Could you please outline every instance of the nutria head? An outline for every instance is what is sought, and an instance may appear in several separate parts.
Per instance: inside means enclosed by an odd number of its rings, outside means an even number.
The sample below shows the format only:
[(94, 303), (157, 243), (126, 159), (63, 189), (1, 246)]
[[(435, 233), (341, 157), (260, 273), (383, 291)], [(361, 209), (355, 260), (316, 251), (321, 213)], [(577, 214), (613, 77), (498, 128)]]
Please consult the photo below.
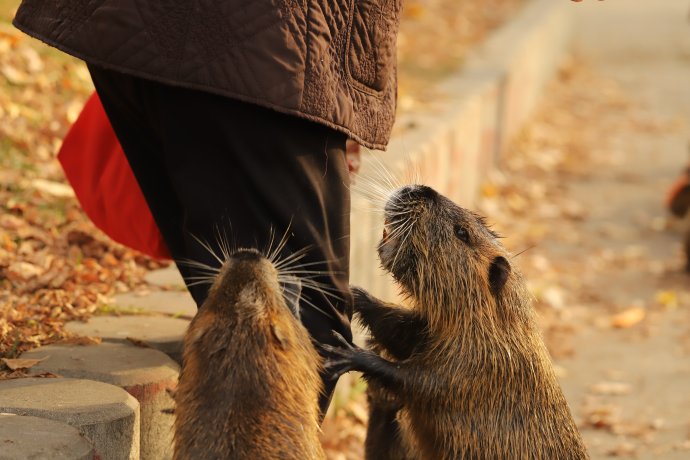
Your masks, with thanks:
[(285, 277), (267, 257), (252, 249), (241, 249), (229, 255), (213, 281), (208, 297), (191, 323), (185, 338), (183, 364), (176, 397), (176, 458), (322, 458), (318, 437), (319, 430), (318, 401), (321, 389), (321, 361), (306, 330), (298, 320), (298, 292), (281, 286), (296, 285)]
[(429, 321), (430, 327), (445, 329), (462, 323), (461, 318), (479, 315), (499, 322), (520, 313), (526, 297), (520, 276), (511, 264), (509, 254), (499, 241), (499, 236), (487, 226), (483, 217), (457, 205), (428, 186), (408, 185), (397, 190), (386, 203), (384, 233), (377, 250), (383, 267), (391, 273), (414, 302), (416, 307)]
[(272, 310), (288, 308), (296, 318), (299, 318), (299, 295), (300, 285), (298, 279), (287, 280), (281, 276), (275, 266), (256, 249), (239, 249), (226, 259), (209, 290), (207, 299), (201, 309), (211, 309), (218, 314), (234, 316), (240, 318), (247, 314), (250, 319), (259, 319), (266, 316)]

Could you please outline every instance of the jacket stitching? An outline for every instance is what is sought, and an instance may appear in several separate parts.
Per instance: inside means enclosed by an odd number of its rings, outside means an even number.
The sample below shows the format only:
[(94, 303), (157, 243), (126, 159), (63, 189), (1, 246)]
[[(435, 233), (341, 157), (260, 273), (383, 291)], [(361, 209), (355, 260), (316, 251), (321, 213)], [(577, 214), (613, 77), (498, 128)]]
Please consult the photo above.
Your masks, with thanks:
[(350, 14), (349, 23), (347, 29), (347, 38), (344, 53), (344, 69), (346, 80), (350, 86), (359, 91), (368, 95), (381, 99), (383, 98), (386, 88), (379, 90), (370, 87), (359, 81), (353, 77), (350, 66), (351, 40), (354, 25), (355, 5), (355, 0), (351, 0)]

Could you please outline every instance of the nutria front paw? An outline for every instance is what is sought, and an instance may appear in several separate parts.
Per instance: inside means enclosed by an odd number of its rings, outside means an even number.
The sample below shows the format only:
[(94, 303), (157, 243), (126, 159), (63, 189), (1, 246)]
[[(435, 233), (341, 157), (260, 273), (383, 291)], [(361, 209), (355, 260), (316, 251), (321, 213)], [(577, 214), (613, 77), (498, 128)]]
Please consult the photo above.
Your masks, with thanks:
[(320, 346), (327, 356), (324, 363), (324, 367), (327, 372), (331, 374), (331, 379), (336, 380), (342, 375), (353, 370), (360, 370), (359, 366), (362, 356), (371, 353), (347, 341), (340, 333), (333, 331), (331, 335), (339, 342), (340, 346), (335, 346), (327, 344), (321, 344)]

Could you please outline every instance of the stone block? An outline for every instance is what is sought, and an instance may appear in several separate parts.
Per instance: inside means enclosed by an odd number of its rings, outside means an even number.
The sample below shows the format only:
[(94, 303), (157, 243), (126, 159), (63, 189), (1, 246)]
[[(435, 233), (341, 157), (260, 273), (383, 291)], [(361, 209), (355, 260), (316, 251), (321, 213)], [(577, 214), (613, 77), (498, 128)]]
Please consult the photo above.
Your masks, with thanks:
[(92, 446), (79, 432), (76, 428), (61, 422), (42, 418), (12, 414), (0, 414), (0, 460), (33, 460), (40, 459), (63, 460), (94, 460), (96, 454)]
[(25, 359), (43, 359), (40, 363), (32, 368), (31, 372), (49, 372), (65, 377), (95, 380), (121, 387), (137, 399), (140, 406), (140, 451), (142, 459), (163, 459), (172, 457), (173, 427), (173, 416), (163, 413), (162, 410), (171, 408), (175, 405), (166, 390), (176, 388), (179, 371), (179, 366), (165, 354), (157, 350), (121, 343), (103, 343), (95, 346), (72, 346), (52, 345), (29, 351), (21, 356)]
[(189, 320), (160, 316), (133, 315), (116, 317), (112, 316), (99, 316), (93, 317), (87, 322), (68, 322), (65, 327), (67, 331), (81, 335), (102, 337), (105, 341), (112, 341), (127, 342), (128, 337), (140, 340), (169, 356), (179, 364), (181, 360), (184, 334), (189, 324)]
[(11, 413), (39, 417), (67, 423), (77, 429), (81, 435), (89, 441), (101, 460), (138, 460), (140, 455), (140, 431), (139, 404), (135, 398), (121, 388), (98, 381), (63, 378), (24, 378), (11, 380), (0, 381), (0, 413)]

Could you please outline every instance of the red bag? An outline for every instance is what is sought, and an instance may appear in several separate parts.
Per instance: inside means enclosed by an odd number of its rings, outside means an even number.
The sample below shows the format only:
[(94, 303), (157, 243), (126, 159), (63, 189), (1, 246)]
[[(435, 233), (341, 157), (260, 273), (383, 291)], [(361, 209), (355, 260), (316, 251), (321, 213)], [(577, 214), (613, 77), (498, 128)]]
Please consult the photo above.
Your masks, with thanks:
[(94, 93), (86, 103), (80, 115), (68, 133), (58, 154), (58, 158), (72, 187), (83, 209), (96, 226), (115, 241), (155, 258), (170, 259), (170, 255), (129, 164), (96, 93)]

